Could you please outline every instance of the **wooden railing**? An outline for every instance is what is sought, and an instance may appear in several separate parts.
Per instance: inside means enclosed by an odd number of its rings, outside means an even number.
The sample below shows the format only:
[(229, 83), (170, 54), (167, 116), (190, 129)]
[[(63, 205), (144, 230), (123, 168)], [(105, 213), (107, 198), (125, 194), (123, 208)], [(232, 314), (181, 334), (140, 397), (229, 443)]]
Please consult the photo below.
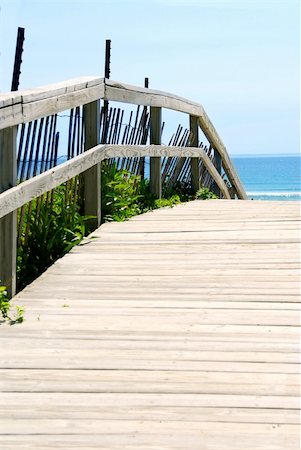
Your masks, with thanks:
[[(16, 278), (16, 219), (17, 209), (28, 202), (79, 174), (83, 174), (84, 195), (83, 193), (85, 215), (95, 216), (94, 227), (100, 226), (101, 220), (100, 162), (108, 158), (125, 157), (150, 156), (150, 179), (151, 191), (159, 198), (161, 194), (161, 157), (168, 156), (189, 157), (191, 161), (191, 172), (192, 186), (196, 191), (199, 187), (199, 161), (201, 160), (221, 192), (221, 196), (228, 199), (235, 196), (240, 199), (247, 199), (246, 194), (233, 166), (226, 149), (206, 113), (201, 105), (168, 93), (132, 86), (102, 78), (85, 77), (31, 90), (4, 94), (0, 94), (0, 193), (0, 283), (7, 285), (11, 295), (15, 294)], [(16, 160), (17, 126), (45, 116), (58, 113), (83, 104), (85, 139), (85, 152), (58, 166), (17, 185), (17, 164)], [(103, 145), (99, 143), (100, 99), (141, 105), (150, 106), (150, 145), (143, 146)], [(192, 139), (189, 148), (161, 146), (161, 111), (162, 107), (189, 114)], [(214, 150), (215, 167), (205, 151), (198, 147), (198, 134), (199, 126)], [(231, 185), (231, 194), (221, 175), (222, 168)]]

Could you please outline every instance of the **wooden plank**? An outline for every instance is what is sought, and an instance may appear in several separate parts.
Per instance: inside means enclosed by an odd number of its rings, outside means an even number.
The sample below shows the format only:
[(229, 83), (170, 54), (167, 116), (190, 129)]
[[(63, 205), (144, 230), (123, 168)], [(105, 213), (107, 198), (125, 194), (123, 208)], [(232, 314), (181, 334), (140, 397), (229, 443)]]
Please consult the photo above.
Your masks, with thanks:
[(243, 186), (230, 159), (228, 152), (212, 123), (205, 111), (204, 111), (203, 115), (199, 117), (199, 124), (203, 132), (207, 138), (213, 148), (217, 150), (221, 157), (224, 170), (229, 180), (235, 188), (239, 199), (247, 199), (247, 195)]
[(0, 398), (0, 406), (28, 406), (32, 401), (32, 407), (45, 405), (59, 407), (62, 405), (76, 406), (80, 408), (83, 405), (88, 405), (92, 408), (98, 405), (120, 407), (125, 406), (129, 407), (142, 406), (147, 407), (158, 406), (191, 407), (207, 407), (238, 408), (267, 408), (290, 409), (299, 409), (299, 403), (298, 398), (289, 396), (261, 396), (243, 395), (241, 396), (221, 394), (184, 394), (124, 393), (107, 393), (101, 394), (85, 393), (81, 394), (77, 393), (67, 393), (63, 395), (60, 393), (38, 393), (34, 395), (30, 393), (21, 393), (3, 393)]
[[(158, 349), (148, 348), (135, 348), (133, 349), (112, 347), (107, 349), (103, 348), (95, 348), (90, 352), (85, 348), (81, 349), (65, 348), (62, 346), (59, 351), (48, 348), (28, 348), (25, 344), (23, 349), (14, 349), (14, 354), (21, 362), (29, 358), (33, 360), (38, 359), (42, 362), (45, 358), (50, 360), (58, 354), (66, 361), (76, 359), (86, 362), (88, 367), (94, 358), (104, 361), (112, 359), (119, 360), (142, 360), (159, 361), (163, 360), (183, 362), (188, 361), (221, 362), (243, 362), (282, 363), (287, 363), (293, 366), (298, 365), (299, 361), (299, 356), (298, 352), (283, 352), (263, 351), (240, 351), (235, 348), (235, 351), (220, 349), (220, 351), (213, 350), (169, 349), (161, 346), (157, 343)], [(1, 362), (9, 359), (11, 350), (3, 349), (1, 353)], [(289, 373), (294, 373), (295, 367)]]
[[(55, 434), (55, 428), (47, 431), (42, 437), (34, 434), (4, 435), (0, 441), (7, 450), (22, 448), (31, 450), (35, 449), (44, 450), (51, 448), (61, 449), (72, 448), (89, 450), (94, 449), (123, 449), (126, 442), (126, 449), (132, 450), (140, 448), (147, 448), (150, 444), (154, 448), (183, 449), (183, 448), (200, 449), (200, 442), (208, 449), (254, 450), (264, 450), (268, 448), (274, 450), (295, 450), (299, 448), (298, 425), (276, 425), (278, 424), (244, 426), (236, 423), (228, 424), (203, 423), (199, 424), (185, 421), (177, 423), (173, 421), (165, 423), (161, 421), (128, 423), (124, 422), (121, 428), (119, 421), (100, 427), (94, 431), (87, 420), (83, 425), (88, 427), (81, 433), (76, 434), (77, 426), (73, 421), (73, 434)], [(239, 440), (237, 436), (237, 429), (239, 429)], [(180, 431), (180, 425), (185, 432)], [(60, 422), (60, 429), (64, 425)]]
[[(41, 370), (27, 369), (25, 373), (22, 369), (1, 370), (0, 369), (0, 388), (2, 392), (84, 392), (107, 393), (119, 392), (184, 393), (207, 394), (260, 395), (282, 395), (299, 396), (299, 379), (297, 374), (233, 373), (229, 379), (229, 372), (209, 372), (169, 371), (131, 371), (121, 370), (115, 371), (77, 370)], [(191, 383), (186, 383), (188, 378)]]
[(41, 117), (58, 113), (83, 104), (89, 103), (104, 97), (104, 78), (82, 77), (38, 88), (11, 93), (0, 94), (0, 130), (13, 125), (28, 122)]
[[(9, 299), (16, 294), (16, 283), (17, 233), (17, 211), (14, 210), (0, 219), (0, 285), (6, 286), (7, 288)], [(4, 130), (0, 131), (0, 193), (8, 190), (17, 184), (17, 159), (16, 151), (17, 127), (11, 127)]]
[[(201, 337), (186, 336), (184, 341), (181, 337), (161, 335), (150, 340), (150, 335), (136, 337), (127, 335), (104, 336), (101, 340), (96, 337), (93, 339), (73, 339), (73, 338), (62, 340), (53, 338), (52, 336), (34, 339), (30, 336), (18, 338), (18, 335), (10, 334), (10, 338), (3, 338), (2, 341), (5, 348), (13, 350), (22, 341), (24, 348), (39, 349), (55, 349), (59, 348), (64, 349), (88, 349), (92, 350), (111, 349), (119, 350), (123, 349), (132, 350), (158, 350), (188, 351), (243, 352), (260, 352), (266, 353), (270, 352), (275, 353), (277, 358), (286, 357), (287, 352), (289, 357), (293, 354), (298, 353), (299, 349), (298, 342), (287, 342), (277, 339), (262, 341), (239, 340), (239, 336), (235, 339), (218, 339), (218, 337), (211, 339), (208, 337), (204, 342)], [(73, 314), (73, 307), (69, 305), (69, 309), (61, 304), (60, 309)]]
[[(228, 448), (229, 443), (232, 442), (233, 448), (240, 449), (244, 442), (248, 445), (248, 440), (250, 439), (257, 444), (255, 448), (267, 449), (261, 445), (264, 440), (266, 446), (269, 442), (269, 448), (298, 448), (291, 445), (298, 442), (299, 429), (298, 425), (280, 425), (276, 428), (274, 424), (251, 424), (245, 425), (240, 422), (240, 446), (235, 445), (235, 430), (237, 430), (237, 423), (229, 423), (196, 422), (187, 420), (181, 421), (163, 421), (158, 420), (137, 422), (129, 420), (119, 421), (119, 424), (113, 420), (101, 421), (97, 420), (91, 421), (87, 420), (73, 419), (67, 421), (60, 419), (54, 419), (50, 420), (44, 419), (33, 421), (26, 419), (18, 419), (17, 421), (19, 432), (16, 432), (16, 427), (15, 420), (7, 418), (1, 420), (0, 429), (0, 433), (13, 436), (20, 434), (25, 435), (33, 435), (37, 434), (48, 435), (66, 434), (77, 435), (108, 435), (108, 437), (113, 434), (123, 435), (138, 434), (139, 436), (148, 435), (148, 440), (154, 435), (159, 437), (158, 443), (164, 441), (164, 437), (170, 438), (171, 436), (181, 438), (183, 446), (186, 435), (189, 440), (193, 435), (194, 439), (203, 437), (207, 443), (206, 448), (210, 442), (219, 441), (221, 446), (212, 448)], [(275, 447), (277, 440), (281, 440), (282, 444), (286, 443), (288, 447)], [(180, 435), (179, 428), (181, 429)]]
[(20, 404), (9, 404), (5, 406), (0, 406), (0, 419), (9, 417), (16, 419), (28, 419), (32, 420), (41, 419), (69, 419), (110, 420), (134, 420), (145, 421), (146, 419), (150, 421), (157, 420), (165, 421), (174, 420), (184, 421), (189, 417), (192, 421), (196, 422), (245, 423), (261, 423), (292, 424), (299, 424), (299, 415), (297, 409), (280, 409), (250, 408), (201, 407), (195, 406), (193, 408), (181, 406), (176, 407), (153, 405), (147, 408), (142, 406), (135, 406), (131, 405), (131, 407), (117, 405), (109, 406), (102, 406), (101, 402), (96, 405), (92, 405), (82, 402), (79, 409), (70, 407), (67, 402), (68, 396), (64, 404), (60, 404), (59, 408), (55, 405), (48, 405), (45, 402), (40, 405), (35, 405), (34, 409), (24, 403)]
[(115, 101), (140, 105), (170, 109), (198, 116), (203, 115), (203, 107), (199, 104), (184, 98), (166, 92), (130, 85), (116, 81), (106, 79), (105, 82), (106, 87), (105, 94), (105, 99), (109, 101)]

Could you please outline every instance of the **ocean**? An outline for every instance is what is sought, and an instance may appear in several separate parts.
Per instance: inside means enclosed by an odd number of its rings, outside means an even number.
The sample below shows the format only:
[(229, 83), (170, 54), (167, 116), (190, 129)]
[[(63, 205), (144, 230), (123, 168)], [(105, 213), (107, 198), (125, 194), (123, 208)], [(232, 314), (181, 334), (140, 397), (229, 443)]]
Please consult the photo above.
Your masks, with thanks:
[(259, 200), (279, 200), (294, 201), (301, 200), (301, 155), (287, 156), (282, 155), (260, 156), (250, 155), (252, 156), (232, 156), (232, 160), (241, 180), (250, 199)]
[[(281, 156), (277, 155), (267, 156), (258, 156), (252, 155), (250, 156), (232, 156), (231, 159), (246, 190), (248, 197), (255, 200), (279, 200), (294, 201), (301, 200), (301, 155), (289, 156)], [(149, 176), (149, 165), (146, 157), (146, 176)], [(58, 162), (60, 164), (66, 160), (66, 156), (60, 156)], [(41, 168), (39, 163), (38, 171)], [(21, 165), (18, 170), (21, 171)], [(18, 176), (20, 179), (20, 172)]]

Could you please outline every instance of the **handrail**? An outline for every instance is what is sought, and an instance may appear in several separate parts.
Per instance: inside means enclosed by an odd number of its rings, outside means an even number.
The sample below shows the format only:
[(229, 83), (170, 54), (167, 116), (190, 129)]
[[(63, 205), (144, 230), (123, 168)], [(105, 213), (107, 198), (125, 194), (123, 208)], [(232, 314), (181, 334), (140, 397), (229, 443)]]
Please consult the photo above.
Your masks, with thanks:
[(9, 127), (34, 120), (44, 116), (53, 114), (100, 99), (156, 107), (161, 107), (189, 114), (199, 118), (199, 125), (212, 147), (218, 151), (223, 162), (225, 172), (235, 189), (239, 198), (247, 199), (246, 193), (232, 164), (226, 148), (205, 111), (202, 105), (166, 92), (138, 87), (102, 78), (92, 77), (84, 77), (30, 90), (14, 93), (0, 94), (0, 130)]
[[(91, 226), (96, 227), (101, 224), (100, 162), (106, 158), (150, 156), (150, 189), (155, 196), (161, 198), (161, 156), (190, 158), (191, 184), (193, 191), (198, 190), (200, 179), (200, 160), (215, 182), (216, 186), (225, 199), (237, 195), (241, 199), (247, 199), (246, 194), (233, 166), (227, 151), (202, 105), (170, 93), (133, 86), (103, 78), (91, 77), (79, 78), (30, 90), (0, 94), (0, 193), (0, 258), (0, 280), (7, 286), (10, 295), (14, 295), (16, 283), (16, 233), (17, 209), (31, 200), (56, 187), (73, 177), (82, 173), (81, 179), (83, 211), (86, 216), (94, 217), (91, 221)], [(83, 105), (84, 153), (50, 170), (17, 185), (17, 126), (47, 116), (53, 115)], [(99, 145), (100, 133), (100, 99), (138, 105), (150, 106), (150, 143), (155, 145), (139, 146)], [(190, 136), (189, 147), (161, 146), (162, 107), (189, 114), (190, 128)], [(203, 149), (199, 148), (198, 133), (200, 127), (214, 151), (215, 164)], [(221, 175), (222, 167), (232, 187), (230, 196), (226, 183)]]
[(217, 184), (222, 192), (225, 198), (230, 199), (230, 194), (224, 182), (208, 156), (202, 149), (193, 147), (179, 147), (152, 145), (148, 146), (110, 145), (98, 145), (66, 162), (26, 181), (0, 194), (0, 218), (14, 211), (32, 200), (53, 189), (72, 178), (82, 173), (106, 159), (120, 157), (143, 157), (147, 156), (154, 157), (167, 157), (171, 156), (186, 157), (195, 157), (201, 159), (214, 180)]

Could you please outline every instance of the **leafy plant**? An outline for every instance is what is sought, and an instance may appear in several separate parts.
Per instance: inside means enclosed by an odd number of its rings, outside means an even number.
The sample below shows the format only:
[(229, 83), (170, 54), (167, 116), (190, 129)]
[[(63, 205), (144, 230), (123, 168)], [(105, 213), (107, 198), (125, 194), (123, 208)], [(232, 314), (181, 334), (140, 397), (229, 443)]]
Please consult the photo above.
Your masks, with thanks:
[(163, 185), (162, 190), (162, 194), (164, 198), (170, 198), (175, 195), (179, 196), (181, 202), (192, 200), (194, 196), (194, 193), (190, 183), (183, 181), (177, 181), (171, 185), (169, 183), (167, 179), (167, 182)]
[(0, 310), (2, 317), (5, 321), (8, 321), (11, 325), (17, 323), (22, 323), (24, 320), (24, 313), (25, 311), (23, 307), (21, 306), (16, 305), (15, 308), (14, 316), (11, 316), (11, 306), (10, 301), (8, 298), (7, 290), (5, 286), (0, 286)]
[(141, 213), (141, 207), (139, 200), (141, 199), (140, 186), (141, 181), (140, 176), (130, 174), (130, 173), (124, 170), (118, 170), (115, 165), (103, 164), (101, 181), (102, 183), (102, 210), (104, 218), (104, 221), (122, 221)]
[(200, 199), (204, 200), (209, 199), (218, 199), (217, 195), (216, 195), (206, 187), (202, 187), (197, 191), (196, 195), (196, 199)]
[(174, 189), (163, 190), (163, 194), (165, 198), (160, 199), (156, 199), (150, 191), (150, 182), (146, 179), (141, 179), (139, 175), (134, 175), (125, 170), (118, 170), (115, 165), (104, 164), (102, 170), (102, 197), (103, 221), (124, 221), (136, 215), (150, 210), (168, 206), (170, 207), (181, 202), (189, 198), (188, 194), (185, 190), (183, 184), (178, 183)]
[(3, 318), (3, 319), (7, 319), (9, 314), (10, 306), (9, 300), (7, 296), (7, 291), (5, 286), (0, 286), (0, 311)]
[(163, 198), (155, 200), (155, 208), (168, 207), (173, 207), (173, 206), (181, 203), (181, 200), (179, 195), (177, 194), (169, 198)]
[(32, 281), (51, 265), (55, 261), (69, 251), (73, 247), (81, 242), (86, 233), (86, 224), (90, 217), (82, 216), (79, 211), (79, 206), (77, 202), (68, 200), (70, 198), (68, 190), (68, 186), (64, 185), (55, 189), (51, 195), (51, 202), (49, 197), (43, 197), (32, 202), (31, 208), (26, 210), (24, 214), (23, 227), (20, 243), (18, 247), (17, 262), (18, 289), (21, 289)]

